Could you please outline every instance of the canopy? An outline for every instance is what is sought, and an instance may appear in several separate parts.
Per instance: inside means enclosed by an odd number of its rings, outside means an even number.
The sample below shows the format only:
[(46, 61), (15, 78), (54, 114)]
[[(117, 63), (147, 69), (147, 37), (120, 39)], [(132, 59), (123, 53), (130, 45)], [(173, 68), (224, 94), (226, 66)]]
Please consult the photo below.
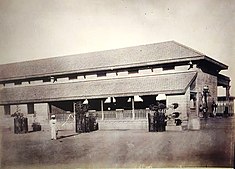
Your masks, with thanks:
[(167, 94), (183, 94), (195, 78), (197, 73), (193, 71), (189, 72), (174, 73), (162, 74), (157, 74), (141, 76), (136, 76), (122, 77), (102, 79), (92, 80), (86, 80), (74, 82), (60, 83), (56, 83), (37, 85), (29, 85), (23, 86), (21, 85), (13, 88), (9, 88), (5, 87), (0, 92), (0, 104), (30, 103), (39, 102), (59, 101), (66, 100), (91, 99), (99, 98), (116, 97), (121, 97), (150, 95)]

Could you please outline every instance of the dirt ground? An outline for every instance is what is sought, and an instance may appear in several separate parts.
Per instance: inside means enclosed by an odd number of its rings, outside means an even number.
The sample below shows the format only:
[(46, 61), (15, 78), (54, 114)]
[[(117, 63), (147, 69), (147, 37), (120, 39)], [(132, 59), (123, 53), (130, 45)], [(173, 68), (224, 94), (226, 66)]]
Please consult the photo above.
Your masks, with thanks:
[(117, 168), (130, 167), (134, 168), (179, 167), (233, 167), (234, 163), (235, 118), (211, 118), (206, 122), (201, 120), (202, 129), (198, 131), (156, 132), (155, 133), (142, 130), (117, 130), (97, 131), (89, 133), (77, 134), (70, 131), (59, 131), (59, 140), (50, 140), (50, 134), (48, 129), (38, 132), (32, 132), (25, 134), (13, 134), (13, 131), (6, 130), (2, 130), (1, 149), (1, 168), (90, 168)]

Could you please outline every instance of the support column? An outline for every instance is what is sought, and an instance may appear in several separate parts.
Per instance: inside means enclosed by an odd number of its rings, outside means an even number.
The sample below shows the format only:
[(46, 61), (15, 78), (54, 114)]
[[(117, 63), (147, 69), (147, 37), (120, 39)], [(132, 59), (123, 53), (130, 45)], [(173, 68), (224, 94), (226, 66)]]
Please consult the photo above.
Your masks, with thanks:
[(73, 106), (74, 120), (74, 132), (76, 132), (76, 113), (75, 104), (77, 103), (73, 102)]
[(104, 100), (101, 100), (101, 110), (102, 116), (101, 120), (104, 120)]
[(198, 91), (196, 94), (196, 110), (197, 116), (198, 118), (200, 114), (199, 113), (199, 105), (200, 107), (199, 102), (200, 100), (199, 93)]
[(134, 98), (135, 97), (131, 98), (132, 104), (132, 119), (134, 120), (135, 119), (135, 115), (134, 104)]
[(47, 111), (48, 121), (47, 119), (48, 123), (49, 124), (51, 113), (51, 104), (47, 103)]
[(227, 116), (229, 112), (229, 103), (230, 91), (229, 93), (230, 89), (231, 86), (227, 85), (229, 86), (226, 86), (226, 107), (225, 112)]
[(226, 86), (226, 105), (229, 106), (229, 102), (230, 92), (229, 93), (230, 89), (231, 86)]

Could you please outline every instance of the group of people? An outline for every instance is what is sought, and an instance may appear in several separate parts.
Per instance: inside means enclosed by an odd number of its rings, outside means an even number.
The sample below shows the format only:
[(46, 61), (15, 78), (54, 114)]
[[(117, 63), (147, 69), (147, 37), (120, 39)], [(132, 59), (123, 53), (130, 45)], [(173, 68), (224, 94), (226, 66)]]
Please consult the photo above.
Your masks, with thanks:
[[(205, 118), (209, 117), (208, 116), (208, 107), (207, 106), (203, 106), (201, 103), (199, 107), (199, 111), (203, 116)], [(214, 100), (211, 105), (211, 110), (210, 114), (212, 114), (209, 116), (215, 117), (216, 115), (217, 104), (216, 104)]]

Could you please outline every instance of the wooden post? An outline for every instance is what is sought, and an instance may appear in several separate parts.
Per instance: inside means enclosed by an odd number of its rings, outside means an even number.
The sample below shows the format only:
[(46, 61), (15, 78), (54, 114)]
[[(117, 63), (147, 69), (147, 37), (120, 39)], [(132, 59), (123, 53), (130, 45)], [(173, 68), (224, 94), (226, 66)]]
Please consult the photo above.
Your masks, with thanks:
[(229, 102), (230, 92), (229, 93), (230, 89), (230, 86), (226, 86), (226, 105), (229, 106)]
[(104, 107), (102, 106), (104, 106), (104, 102), (105, 101), (101, 100), (101, 110), (102, 116), (101, 120), (104, 120), (104, 110), (103, 112)]
[(73, 102), (73, 106), (74, 120), (74, 130), (76, 133), (76, 115), (75, 104), (77, 103)]
[(134, 121), (135, 117), (134, 104), (134, 98), (135, 97), (131, 98), (132, 104), (132, 118)]
[(229, 111), (229, 105), (230, 99), (229, 101), (230, 93), (230, 87), (231, 87), (228, 83), (228, 86), (226, 86), (226, 107), (225, 112), (226, 110), (226, 114), (227, 116), (230, 112)]

